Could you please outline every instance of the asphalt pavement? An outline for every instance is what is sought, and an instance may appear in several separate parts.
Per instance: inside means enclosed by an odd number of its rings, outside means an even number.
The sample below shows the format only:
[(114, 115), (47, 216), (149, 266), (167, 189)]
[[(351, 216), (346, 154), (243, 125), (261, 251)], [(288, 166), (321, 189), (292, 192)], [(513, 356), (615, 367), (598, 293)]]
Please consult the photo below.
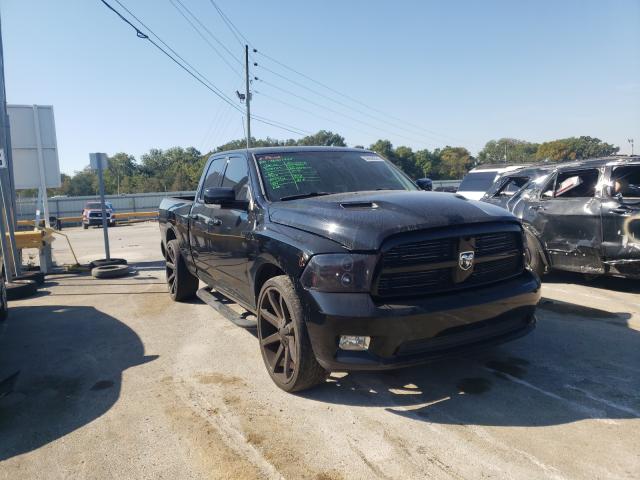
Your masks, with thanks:
[[(37, 297), (11, 302), (9, 320), (0, 324), (0, 380), (18, 371), (11, 393), (0, 399), (0, 479), (44, 478), (180, 478), (405, 479), (414, 478), (459, 479), (500, 478), (607, 479), (640, 478), (640, 282), (618, 279), (586, 279), (578, 275), (554, 274), (545, 279), (537, 329), (526, 337), (476, 355), (388, 373), (334, 373), (324, 385), (298, 395), (283, 393), (271, 381), (263, 366), (255, 334), (232, 324), (198, 299), (184, 305), (172, 302), (167, 293), (156, 222), (110, 228), (112, 256), (127, 258), (135, 271), (130, 277), (99, 281), (85, 274), (51, 275)], [(81, 263), (103, 257), (101, 228), (66, 230)], [(54, 257), (59, 264), (73, 262), (68, 248), (60, 238), (54, 244)]]

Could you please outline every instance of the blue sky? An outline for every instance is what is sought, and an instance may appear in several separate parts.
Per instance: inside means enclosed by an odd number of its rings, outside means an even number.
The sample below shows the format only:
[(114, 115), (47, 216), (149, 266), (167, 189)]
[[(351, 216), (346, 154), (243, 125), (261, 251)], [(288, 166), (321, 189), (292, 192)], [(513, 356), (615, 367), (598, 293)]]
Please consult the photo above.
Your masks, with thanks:
[[(326, 128), (344, 135), (349, 145), (368, 145), (381, 137), (416, 149), (452, 145), (466, 146), (474, 155), (490, 139), (506, 136), (535, 141), (582, 135), (596, 136), (629, 151), (628, 137), (636, 139), (636, 153), (640, 146), (640, 0), (582, 1), (337, 1), (245, 1), (217, 0), (218, 4), (256, 49), (363, 103), (354, 103), (303, 79), (258, 54), (252, 59), (260, 64), (252, 73), (265, 81), (253, 82), (254, 96), (252, 112), (311, 132)], [(231, 139), (244, 136), (240, 115), (187, 75), (96, 0), (0, 0), (8, 103), (54, 104), (62, 171), (70, 173), (86, 166), (90, 151), (128, 152), (137, 156), (154, 147), (193, 146), (204, 152)], [(121, 0), (127, 7), (226, 94), (235, 99), (235, 89), (243, 89), (243, 79), (231, 70), (166, 0)], [(208, 0), (181, 0), (241, 60), (243, 51)], [(255, 122), (252, 127), (254, 137), (290, 138), (297, 135)], [(298, 87), (287, 78), (319, 90), (349, 108)]]

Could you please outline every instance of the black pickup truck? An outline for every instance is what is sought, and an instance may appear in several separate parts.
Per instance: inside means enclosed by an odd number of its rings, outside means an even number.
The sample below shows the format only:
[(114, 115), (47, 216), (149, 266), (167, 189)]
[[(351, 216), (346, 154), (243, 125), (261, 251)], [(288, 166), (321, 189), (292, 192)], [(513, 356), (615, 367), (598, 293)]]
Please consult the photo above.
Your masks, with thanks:
[(178, 302), (194, 296), (200, 280), (256, 315), (259, 344), (266, 368), (277, 386), (287, 391), (298, 391), (319, 384), (331, 370), (374, 370), (407, 366), (517, 338), (535, 326), (535, 307), (540, 297), (540, 280), (526, 265), (521, 222), (504, 209), (451, 194), (422, 191), (396, 167), (372, 151), (330, 147), (282, 147), (228, 151), (210, 156), (194, 197), (165, 198), (160, 205), (161, 248), (166, 259), (166, 274), (171, 297)]

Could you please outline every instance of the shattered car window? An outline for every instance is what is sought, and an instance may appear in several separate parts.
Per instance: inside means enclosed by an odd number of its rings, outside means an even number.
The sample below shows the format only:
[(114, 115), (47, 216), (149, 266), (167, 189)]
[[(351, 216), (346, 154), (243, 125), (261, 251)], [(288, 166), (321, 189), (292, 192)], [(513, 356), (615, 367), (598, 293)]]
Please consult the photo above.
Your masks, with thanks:
[(529, 179), (528, 177), (509, 177), (499, 190), (495, 193), (495, 197), (501, 196), (505, 197), (512, 196), (528, 183)]
[(589, 170), (577, 171), (560, 173), (555, 183), (554, 198), (572, 198), (593, 197), (595, 194), (596, 185), (598, 181), (599, 173), (595, 168)]
[(631, 166), (619, 167), (614, 169), (612, 177), (613, 185), (613, 191), (614, 195), (621, 195), (622, 197), (633, 198), (640, 198), (640, 165), (635, 165)]

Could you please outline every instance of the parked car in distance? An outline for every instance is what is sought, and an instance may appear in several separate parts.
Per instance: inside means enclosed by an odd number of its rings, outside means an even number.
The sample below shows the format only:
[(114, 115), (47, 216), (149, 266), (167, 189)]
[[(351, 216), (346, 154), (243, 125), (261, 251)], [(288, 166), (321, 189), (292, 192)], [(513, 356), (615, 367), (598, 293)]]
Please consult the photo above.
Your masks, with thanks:
[(297, 392), (323, 381), (329, 371), (390, 369), (415, 364), (499, 343), (524, 335), (534, 327), (536, 305), (540, 297), (540, 279), (526, 267), (521, 222), (504, 209), (451, 194), (420, 191), (406, 175), (373, 151), (332, 147), (274, 147), (222, 152), (209, 157), (195, 196), (164, 198), (159, 209), (161, 247), (166, 259), (166, 275), (171, 298), (179, 302), (195, 295), (200, 280), (257, 315), (258, 343), (268, 374), (281, 389)]
[[(607, 274), (640, 279), (640, 157), (608, 157), (521, 170), (502, 177), (483, 200), (506, 208), (522, 220), (526, 231), (531, 267), (539, 273), (553, 269), (600, 275)], [(522, 188), (516, 190), (518, 184), (523, 182)], [(513, 190), (505, 195), (505, 189)]]
[(416, 185), (421, 189), (427, 191), (432, 191), (433, 189), (433, 183), (431, 179), (427, 178), (420, 178), (415, 181)]
[[(84, 229), (86, 229), (90, 226), (95, 225), (102, 226), (102, 207), (100, 201), (90, 201), (85, 204), (82, 214), (82, 224)], [(116, 218), (113, 206), (110, 202), (105, 202), (105, 206), (108, 225), (112, 227), (116, 225)]]
[(500, 175), (508, 172), (520, 169), (527, 165), (509, 165), (503, 164), (501, 165), (482, 165), (469, 171), (462, 180), (456, 192), (471, 200), (480, 200), (493, 184)]

